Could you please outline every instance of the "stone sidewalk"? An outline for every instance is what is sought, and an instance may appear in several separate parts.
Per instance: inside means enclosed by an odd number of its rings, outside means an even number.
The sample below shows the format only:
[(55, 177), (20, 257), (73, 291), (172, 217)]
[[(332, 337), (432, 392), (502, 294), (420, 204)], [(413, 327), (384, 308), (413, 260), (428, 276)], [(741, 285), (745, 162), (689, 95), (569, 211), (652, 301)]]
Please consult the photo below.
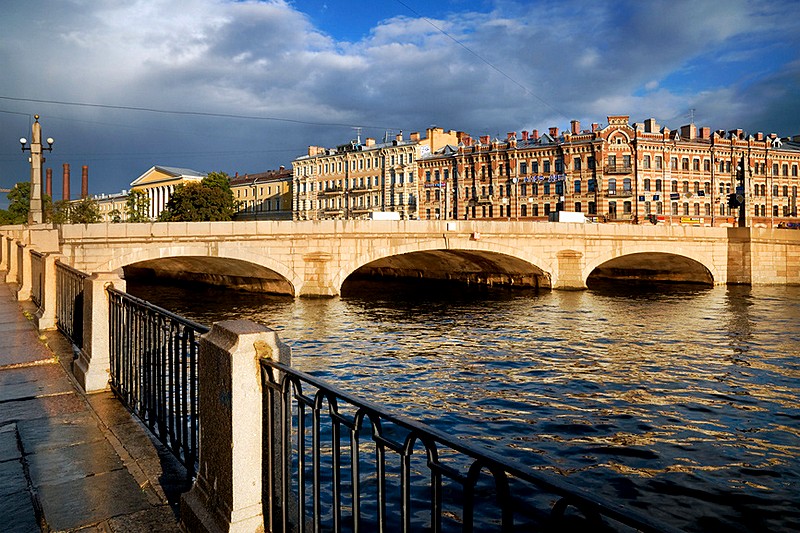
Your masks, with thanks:
[(190, 488), (183, 468), (109, 392), (86, 395), (77, 387), (69, 371), (73, 357), (72, 347), (57, 331), (38, 333), (28, 317), (34, 310), (29, 303), (17, 303), (9, 284), (0, 283), (0, 532), (66, 531), (139, 532), (178, 532), (176, 513), (180, 494)]

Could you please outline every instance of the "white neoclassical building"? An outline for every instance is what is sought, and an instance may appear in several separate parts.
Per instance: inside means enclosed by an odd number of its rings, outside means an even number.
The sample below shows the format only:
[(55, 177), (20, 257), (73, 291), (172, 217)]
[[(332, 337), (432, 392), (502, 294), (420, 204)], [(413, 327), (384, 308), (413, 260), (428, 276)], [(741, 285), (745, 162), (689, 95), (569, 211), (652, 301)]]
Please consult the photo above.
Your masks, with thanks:
[(149, 215), (151, 219), (157, 219), (166, 206), (174, 191), (176, 186), (183, 183), (200, 182), (207, 174), (190, 169), (161, 166), (153, 166), (131, 183), (131, 190), (140, 190), (145, 192), (150, 199)]

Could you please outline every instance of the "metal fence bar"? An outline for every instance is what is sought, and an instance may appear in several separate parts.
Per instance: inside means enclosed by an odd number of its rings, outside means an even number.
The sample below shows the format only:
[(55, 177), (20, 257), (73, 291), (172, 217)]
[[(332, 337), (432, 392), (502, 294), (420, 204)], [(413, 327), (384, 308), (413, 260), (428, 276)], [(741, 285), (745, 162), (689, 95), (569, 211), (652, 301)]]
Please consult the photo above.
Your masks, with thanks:
[[(306, 520), (311, 520), (312, 531), (400, 530), (404, 531), (483, 530), (488, 527), (505, 532), (547, 528), (555, 530), (574, 528), (576, 519), (592, 530), (676, 531), (671, 526), (656, 523), (642, 513), (588, 493), (556, 476), (532, 470), (490, 450), (470, 444), (446, 433), (358, 398), (312, 376), (271, 360), (261, 360), (263, 387), (267, 394), (266, 427), (278, 427), (283, 438), (280, 446), (268, 438), (266, 454), (282, 463), (264, 474), (270, 479), (265, 485), (265, 501), (269, 507), (268, 517), (281, 517), (282, 532), (306, 532)], [(353, 493), (350, 504), (343, 503), (343, 472), (347, 472)], [(374, 464), (361, 452), (366, 445), (375, 449)], [(331, 446), (322, 445), (322, 435), (331, 436)], [(280, 498), (268, 498), (269, 490), (280, 491)], [(306, 449), (309, 428), (311, 432), (312, 451)], [(350, 429), (350, 434), (342, 434), (340, 424)], [(308, 409), (313, 413), (310, 422), (305, 414)], [(371, 437), (361, 442), (358, 434)], [(352, 464), (343, 467), (348, 457)]]
[(197, 368), (199, 341), (198, 335), (208, 332), (207, 328), (119, 290), (108, 288), (111, 374), (111, 388), (118, 397), (160, 440), (186, 466), (188, 478), (196, 472), (198, 456)]
[(83, 323), (84, 281), (90, 275), (79, 271), (57, 260), (55, 264), (56, 268), (56, 326), (77, 348), (83, 348)]
[(39, 309), (42, 305), (44, 288), (44, 280), (43, 276), (44, 270), (44, 254), (31, 249), (31, 300)]

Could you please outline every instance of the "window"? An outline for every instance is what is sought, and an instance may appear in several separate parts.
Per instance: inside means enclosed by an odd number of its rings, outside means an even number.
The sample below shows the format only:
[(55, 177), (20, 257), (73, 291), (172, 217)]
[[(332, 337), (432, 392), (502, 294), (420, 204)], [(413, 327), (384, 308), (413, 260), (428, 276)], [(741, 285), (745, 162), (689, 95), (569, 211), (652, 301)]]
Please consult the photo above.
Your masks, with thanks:
[(549, 215), (550, 211), (550, 205), (551, 204), (548, 203), (544, 204), (544, 214), (545, 216)]
[(788, 164), (783, 164), (782, 167), (782, 175), (784, 176), (788, 176)]
[(671, 183), (671, 192), (676, 193), (678, 192), (678, 184), (677, 180), (672, 180)]
[(425, 181), (429, 183), (430, 181), (431, 183), (431, 173), (430, 171), (426, 171), (425, 174)]
[(777, 197), (779, 194), (779, 186), (777, 185), (773, 185), (773, 190), (772, 195), (773, 197)]
[(531, 172), (534, 174), (538, 174), (539, 172), (539, 166), (538, 161), (531, 162), (532, 168)]
[(632, 203), (629, 201), (625, 201), (623, 205), (623, 214), (630, 215), (632, 212)]
[(551, 190), (551, 185), (549, 182), (545, 182), (543, 185), (544, 190), (543, 193), (546, 196), (551, 194), (550, 188)]
[(574, 170), (578, 171), (581, 170), (581, 164), (582, 162), (580, 157), (575, 157), (573, 161), (573, 164)]
[(786, 197), (788, 196), (788, 185), (784, 185), (782, 188), (783, 196)]
[(623, 155), (623, 167), (628, 168), (632, 167), (631, 166), (631, 156), (629, 155)]
[(675, 202), (673, 202), (672, 205), (672, 215), (678, 215), (678, 204)]
[(564, 169), (564, 166), (563, 159), (559, 158), (557, 158), (555, 162), (555, 172), (561, 174), (559, 173), (563, 173)]
[(574, 183), (574, 193), (578, 194), (581, 193), (581, 181), (579, 180), (575, 180)]
[(798, 169), (797, 165), (793, 165), (792, 168), (792, 175), (793, 177), (797, 177), (798, 175)]
[(684, 216), (688, 216), (689, 214), (689, 205), (688, 203), (684, 203), (683, 206), (683, 212)]
[(688, 158), (684, 158), (686, 157), (682, 158), (681, 165), (682, 170), (689, 170), (689, 162)]
[(534, 204), (532, 207), (532, 216), (537, 217), (539, 214), (538, 204)]
[(527, 162), (520, 162), (519, 167), (519, 174), (525, 176), (523, 175), (527, 175)]
[(543, 171), (545, 174), (549, 174), (551, 171), (551, 163), (549, 160), (545, 160), (543, 164)]
[(527, 205), (523, 204), (520, 209), (521, 211), (520, 215), (524, 217), (527, 216)]
[[(581, 202), (575, 202), (574, 207), (574, 211), (577, 212), (582, 212), (582, 207)], [(524, 206), (523, 207), (524, 209)]]
[(655, 182), (655, 191), (658, 192), (662, 191), (662, 181), (661, 179), (657, 179)]
[(778, 210), (779, 209), (777, 205), (773, 205), (773, 216), (777, 217), (779, 215)]
[(595, 169), (596, 164), (595, 159), (593, 156), (589, 156), (587, 160), (587, 165), (589, 169)]
[(706, 160), (708, 159), (704, 160), (704, 171), (706, 172), (710, 172), (711, 166), (710, 160)]
[(682, 190), (684, 194), (689, 193), (689, 182), (687, 181), (683, 181), (682, 184)]
[(776, 163), (774, 163), (772, 167), (772, 174), (774, 175), (778, 175), (778, 164)]
[(610, 178), (607, 184), (607, 188), (609, 193), (615, 193), (616, 189), (616, 179), (614, 178)]
[(693, 170), (695, 171), (699, 171), (700, 169), (700, 160), (698, 159), (693, 159)]
[(659, 170), (662, 169), (663, 165), (663, 163), (662, 156), (658, 155), (660, 156), (655, 156), (655, 168)]
[(623, 190), (626, 192), (631, 192), (631, 179), (626, 177), (623, 181)]
[(673, 170), (677, 170), (678, 168), (678, 162), (677, 157), (672, 157), (670, 160), (670, 168)]
[(649, 178), (645, 178), (643, 181), (643, 185), (644, 191), (650, 191), (651, 186), (651, 182)]
[(694, 216), (699, 216), (700, 214), (700, 205), (699, 203), (695, 203), (694, 206)]
[(597, 213), (596, 203), (594, 202), (588, 202), (588, 214), (592, 215), (596, 215)]
[(650, 155), (645, 155), (643, 159), (643, 168), (646, 169), (650, 169), (651, 165), (651, 159)]

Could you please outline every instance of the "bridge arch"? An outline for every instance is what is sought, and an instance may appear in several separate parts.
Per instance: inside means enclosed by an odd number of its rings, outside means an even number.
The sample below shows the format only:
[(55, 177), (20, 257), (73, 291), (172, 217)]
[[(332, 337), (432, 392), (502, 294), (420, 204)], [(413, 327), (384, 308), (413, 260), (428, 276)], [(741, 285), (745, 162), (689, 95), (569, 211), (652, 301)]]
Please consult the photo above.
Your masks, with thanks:
[(211, 254), (207, 245), (199, 245), (172, 246), (165, 248), (146, 247), (136, 248), (113, 258), (97, 267), (97, 271), (121, 271), (129, 267), (144, 269), (157, 268), (170, 272), (188, 271), (202, 276), (197, 279), (214, 284), (227, 285), (256, 291), (284, 293), (296, 297), (298, 288), (302, 283), (302, 278), (291, 268), (262, 254), (255, 253), (243, 247), (228, 249), (223, 253)]
[[(648, 279), (666, 281), (679, 281), (703, 283), (712, 285), (724, 282), (710, 257), (705, 257), (684, 249), (677, 251), (653, 245), (648, 246), (627, 246), (609, 255), (599, 256), (586, 263), (582, 276), (585, 284), (593, 277), (613, 277), (627, 279)], [(618, 275), (625, 271), (631, 272), (630, 276)]]
[(476, 280), (480, 283), (518, 285), (545, 288), (552, 288), (554, 272), (549, 262), (518, 249), (489, 241), (470, 240), (465, 242), (451, 243), (437, 239), (372, 249), (343, 264), (331, 281), (340, 293), (345, 281), (352, 275), (365, 268), (375, 271), (387, 272), (392, 271), (396, 274), (413, 271), (426, 272), (431, 279), (442, 279), (467, 281)]

